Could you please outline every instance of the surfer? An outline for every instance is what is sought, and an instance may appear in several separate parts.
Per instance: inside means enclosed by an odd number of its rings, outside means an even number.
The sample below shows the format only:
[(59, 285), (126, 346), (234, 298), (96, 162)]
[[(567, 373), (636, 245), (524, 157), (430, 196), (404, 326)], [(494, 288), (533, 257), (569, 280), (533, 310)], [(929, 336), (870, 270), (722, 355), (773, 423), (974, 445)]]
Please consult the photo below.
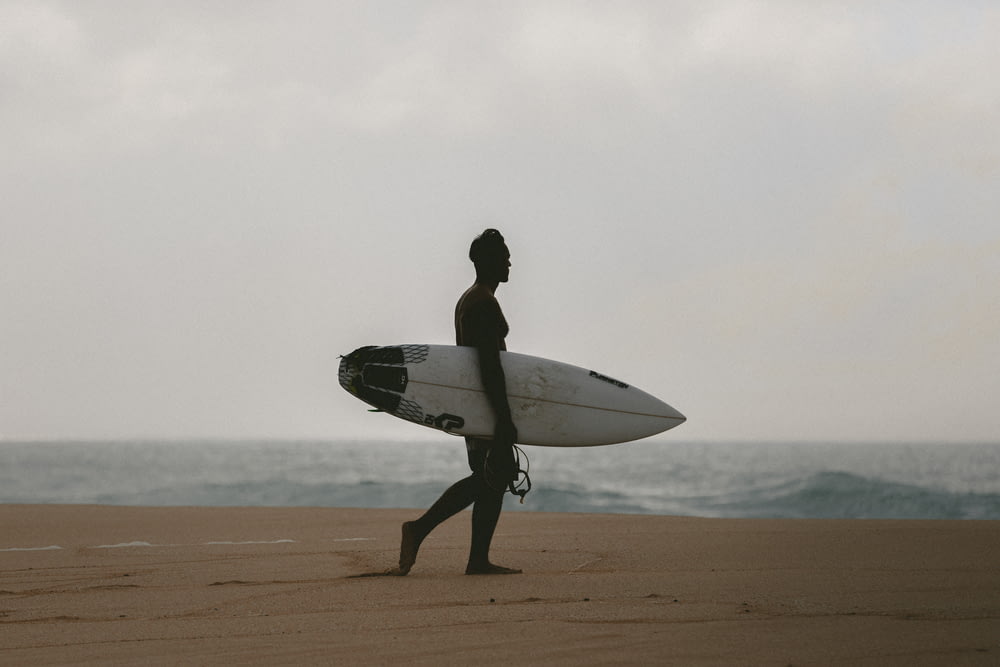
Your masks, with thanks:
[(487, 229), (471, 243), (469, 256), (476, 269), (476, 281), (459, 299), (455, 312), (456, 344), (477, 348), (484, 389), (496, 415), (496, 425), (492, 441), (466, 437), (467, 455), (472, 474), (450, 486), (423, 516), (403, 524), (398, 570), (390, 571), (401, 576), (407, 574), (414, 564), (421, 542), (440, 523), (472, 505), (471, 544), (466, 574), (517, 574), (522, 570), (494, 565), (489, 559), (489, 549), (502, 507), (505, 490), (519, 475), (513, 447), (517, 437), (506, 392), (505, 376), (500, 361), (500, 351), (504, 349), (508, 326), (495, 295), (496, 287), (509, 279), (510, 253), (500, 232), (494, 229)]

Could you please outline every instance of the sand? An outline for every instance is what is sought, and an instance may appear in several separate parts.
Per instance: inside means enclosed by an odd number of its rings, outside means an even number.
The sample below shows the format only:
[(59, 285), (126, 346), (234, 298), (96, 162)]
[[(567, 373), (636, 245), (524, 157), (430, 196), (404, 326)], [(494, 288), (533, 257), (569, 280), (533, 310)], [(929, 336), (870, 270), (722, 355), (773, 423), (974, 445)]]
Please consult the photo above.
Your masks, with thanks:
[(1000, 665), (1000, 522), (946, 521), (732, 520), (648, 516), (516, 513), (503, 515), (494, 544), (494, 561), (525, 570), (520, 576), (464, 576), (469, 515), (456, 516), (426, 540), (408, 577), (351, 578), (396, 563), (400, 523), (418, 514), (412, 510), (277, 508), (157, 508), (0, 505), (0, 664), (343, 664), (524, 665), (639, 664), (714, 665)]

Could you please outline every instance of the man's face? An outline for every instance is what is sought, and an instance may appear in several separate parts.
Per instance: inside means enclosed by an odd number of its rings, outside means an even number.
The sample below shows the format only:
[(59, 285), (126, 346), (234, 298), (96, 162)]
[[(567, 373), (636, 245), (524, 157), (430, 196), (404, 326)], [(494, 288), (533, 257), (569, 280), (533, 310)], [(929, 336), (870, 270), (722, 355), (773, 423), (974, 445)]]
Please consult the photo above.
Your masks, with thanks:
[(501, 252), (496, 257), (496, 271), (499, 282), (506, 282), (509, 280), (509, 276), (511, 264), (510, 259), (510, 253), (506, 246), (504, 245)]
[(507, 282), (509, 278), (509, 273), (511, 265), (509, 248), (505, 244), (495, 247), (490, 253), (484, 253), (476, 267), (478, 276), (489, 281), (495, 281), (499, 283)]

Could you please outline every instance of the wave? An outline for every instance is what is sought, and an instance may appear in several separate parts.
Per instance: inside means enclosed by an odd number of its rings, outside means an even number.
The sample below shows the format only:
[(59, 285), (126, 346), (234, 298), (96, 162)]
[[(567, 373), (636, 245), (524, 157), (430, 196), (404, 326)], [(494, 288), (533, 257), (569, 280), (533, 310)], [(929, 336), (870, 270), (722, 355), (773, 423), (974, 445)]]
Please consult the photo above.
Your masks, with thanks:
[[(844, 472), (821, 472), (799, 479), (714, 494), (691, 496), (670, 495), (668, 487), (658, 494), (638, 494), (620, 490), (591, 488), (583, 485), (537, 483), (523, 505), (509, 502), (505, 506), (512, 511), (656, 514), (741, 518), (960, 519), (1000, 519), (1000, 494), (959, 493), (871, 478)], [(225, 484), (197, 484), (151, 490), (140, 493), (106, 493), (95, 496), (93, 503), (119, 505), (291, 506), (397, 508), (424, 508), (431, 504), (448, 485), (438, 482), (402, 483), (366, 481), (355, 483), (303, 483), (282, 478)]]
[[(507, 511), (657, 514), (712, 517), (810, 518), (1000, 519), (1000, 447), (993, 445), (961, 447), (904, 446), (674, 445), (668, 449), (652, 443), (631, 445), (627, 457), (613, 448), (532, 452), (534, 488), (523, 505), (508, 500)], [(469, 473), (462, 455), (452, 447), (415, 446), (411, 443), (161, 443), (72, 443), (44, 445), (9, 443), (0, 446), (0, 503), (90, 503), (114, 505), (285, 506), (407, 508), (428, 508), (452, 482)]]
[(817, 473), (802, 479), (719, 498), (690, 499), (708, 516), (779, 518), (934, 519), (1000, 519), (1000, 494), (960, 493), (832, 471)]

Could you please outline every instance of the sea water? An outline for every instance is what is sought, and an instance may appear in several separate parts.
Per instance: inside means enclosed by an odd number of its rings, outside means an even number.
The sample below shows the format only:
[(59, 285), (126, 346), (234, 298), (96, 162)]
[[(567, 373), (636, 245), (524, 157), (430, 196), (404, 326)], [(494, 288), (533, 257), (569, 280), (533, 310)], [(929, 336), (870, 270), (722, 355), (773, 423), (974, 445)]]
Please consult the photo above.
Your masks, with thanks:
[[(525, 447), (533, 488), (522, 505), (508, 498), (508, 511), (631, 513), (717, 517), (1000, 519), (1000, 443), (978, 444), (699, 443), (653, 439), (641, 442), (594, 448)], [(86, 503), (120, 505), (293, 506), (395, 508), (427, 508), (449, 484), (468, 474), (463, 440), (443, 435), (440, 442), (336, 441), (226, 441), (0, 442), (0, 503)]]

